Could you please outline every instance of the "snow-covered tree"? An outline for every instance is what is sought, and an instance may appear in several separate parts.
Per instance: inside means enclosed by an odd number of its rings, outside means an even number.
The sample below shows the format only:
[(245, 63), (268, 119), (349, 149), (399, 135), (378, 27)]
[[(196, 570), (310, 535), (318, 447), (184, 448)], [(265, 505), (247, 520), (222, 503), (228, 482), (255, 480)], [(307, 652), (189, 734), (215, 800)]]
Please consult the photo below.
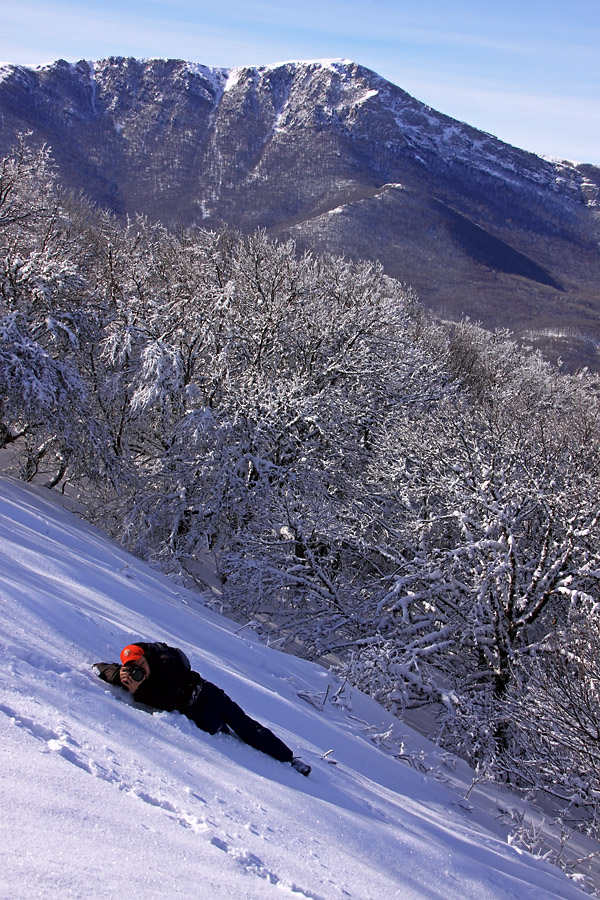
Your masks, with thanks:
[(465, 324), (460, 341), (470, 343), (471, 358), (468, 370), (460, 369), (450, 345), (448, 368), (455, 380), (442, 401), (417, 420), (410, 418), (392, 434), (388, 480), (396, 486), (397, 508), (389, 507), (387, 557), (396, 561), (396, 571), (385, 580), (379, 603), (378, 639), (362, 649), (352, 662), (354, 678), (389, 702), (405, 705), (436, 702), (442, 711), (440, 736), (472, 760), (508, 750), (511, 738), (503, 701), (522, 664), (565, 618), (578, 596), (598, 590), (598, 403), (596, 379), (584, 376), (578, 379), (557, 375), (537, 357), (524, 353), (503, 337), (488, 337), (479, 329)]
[[(174, 235), (133, 222), (116, 278), (114, 252), (110, 278), (114, 310), (106, 329), (103, 358), (123, 394), (127, 440), (136, 460), (137, 498), (130, 508), (131, 535), (140, 552), (167, 554), (180, 565), (205, 545), (218, 550), (232, 603), (250, 608), (265, 601), (296, 612), (300, 603), (316, 622), (314, 603), (336, 608), (344, 591), (334, 579), (355, 580), (364, 517), (356, 498), (362, 495), (361, 479), (374, 455), (381, 429), (398, 402), (414, 402), (427, 367), (410, 339), (410, 293), (385, 277), (378, 267), (352, 265), (341, 260), (298, 257), (292, 244), (276, 245), (260, 233), (243, 238), (227, 233)], [(344, 553), (357, 561), (344, 569), (339, 562)], [(352, 592), (347, 592), (346, 606), (353, 607)]]
[(566, 825), (585, 829), (597, 836), (600, 830), (600, 621), (597, 601), (580, 596), (571, 606), (568, 620), (549, 636), (539, 653), (524, 662), (524, 676), (516, 681), (508, 699), (507, 708), (513, 724), (515, 749), (505, 762), (514, 777), (533, 793), (542, 792), (553, 797), (561, 818)]
[(51, 483), (60, 481), (70, 460), (81, 455), (82, 434), (90, 425), (85, 409), (86, 387), (79, 374), (76, 360), (83, 334), (89, 332), (91, 321), (86, 302), (84, 252), (60, 197), (48, 149), (35, 151), (22, 139), (16, 153), (0, 161), (0, 447), (19, 442), (17, 458), (22, 476), (30, 479), (44, 465)]

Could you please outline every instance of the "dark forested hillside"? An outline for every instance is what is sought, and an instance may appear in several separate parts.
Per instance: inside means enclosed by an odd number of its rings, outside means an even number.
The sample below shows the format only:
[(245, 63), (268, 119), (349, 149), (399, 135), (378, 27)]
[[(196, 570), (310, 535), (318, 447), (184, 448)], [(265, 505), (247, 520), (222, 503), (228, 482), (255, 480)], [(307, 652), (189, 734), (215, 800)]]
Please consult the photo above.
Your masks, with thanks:
[(543, 160), (430, 109), (374, 73), (350, 62), (292, 63), (265, 68), (213, 69), (180, 61), (112, 58), (103, 61), (30, 68), (6, 66), (0, 70), (0, 154), (12, 149), (18, 132), (31, 131), (34, 142), (50, 145), (62, 182), (118, 215), (142, 213), (168, 224), (216, 226), (223, 222), (248, 232), (260, 226), (277, 238), (293, 237), (298, 247), (380, 261), (387, 273), (414, 286), (423, 302), (446, 319), (467, 315), (488, 327), (507, 327), (575, 367), (584, 363), (598, 368), (597, 344), (600, 339), (599, 171), (596, 167)]

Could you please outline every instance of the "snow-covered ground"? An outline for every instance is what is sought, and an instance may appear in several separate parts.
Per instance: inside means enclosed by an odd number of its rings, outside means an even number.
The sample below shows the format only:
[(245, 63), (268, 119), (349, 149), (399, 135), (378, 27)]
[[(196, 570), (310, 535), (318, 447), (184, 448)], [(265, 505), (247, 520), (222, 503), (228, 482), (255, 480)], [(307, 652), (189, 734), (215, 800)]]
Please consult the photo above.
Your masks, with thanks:
[[(35, 489), (0, 478), (0, 897), (12, 900), (137, 896), (143, 898), (294, 898), (370, 900), (517, 900), (585, 897), (581, 890), (557, 869), (507, 843), (507, 830), (487, 797), (475, 790), (463, 801), (471, 779), (466, 765), (451, 760), (373, 701), (339, 683), (327, 670), (258, 644), (246, 631), (204, 608), (195, 596), (172, 584)], [(308, 779), (229, 736), (204, 734), (182, 715), (150, 712), (132, 704), (129, 695), (98, 680), (91, 663), (116, 660), (122, 646), (135, 638), (166, 641), (185, 650), (197, 670), (226, 689), (250, 714), (267, 724), (314, 767)], [(393, 757), (403, 744), (404, 755), (437, 765), (437, 778)]]

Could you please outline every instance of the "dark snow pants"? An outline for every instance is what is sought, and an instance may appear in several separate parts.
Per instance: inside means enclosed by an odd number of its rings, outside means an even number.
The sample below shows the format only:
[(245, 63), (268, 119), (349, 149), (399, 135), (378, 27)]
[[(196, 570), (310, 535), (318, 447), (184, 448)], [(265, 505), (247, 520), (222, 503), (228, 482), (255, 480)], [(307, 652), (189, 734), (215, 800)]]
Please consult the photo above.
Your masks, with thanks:
[(282, 762), (291, 762), (293, 755), (291, 750), (267, 728), (251, 718), (221, 689), (206, 680), (194, 692), (189, 705), (184, 713), (201, 729), (212, 734), (230, 729), (244, 742)]

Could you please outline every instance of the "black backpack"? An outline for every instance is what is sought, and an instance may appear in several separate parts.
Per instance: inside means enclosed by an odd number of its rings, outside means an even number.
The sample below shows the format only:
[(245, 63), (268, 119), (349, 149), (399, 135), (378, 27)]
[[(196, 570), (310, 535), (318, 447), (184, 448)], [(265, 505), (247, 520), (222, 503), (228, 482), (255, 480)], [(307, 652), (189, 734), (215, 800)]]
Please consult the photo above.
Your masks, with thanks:
[(170, 646), (163, 642), (156, 642), (152, 643), (137, 643), (148, 651), (151, 657), (154, 653), (163, 660), (181, 664), (189, 671), (191, 668), (191, 664), (186, 654), (181, 649)]

